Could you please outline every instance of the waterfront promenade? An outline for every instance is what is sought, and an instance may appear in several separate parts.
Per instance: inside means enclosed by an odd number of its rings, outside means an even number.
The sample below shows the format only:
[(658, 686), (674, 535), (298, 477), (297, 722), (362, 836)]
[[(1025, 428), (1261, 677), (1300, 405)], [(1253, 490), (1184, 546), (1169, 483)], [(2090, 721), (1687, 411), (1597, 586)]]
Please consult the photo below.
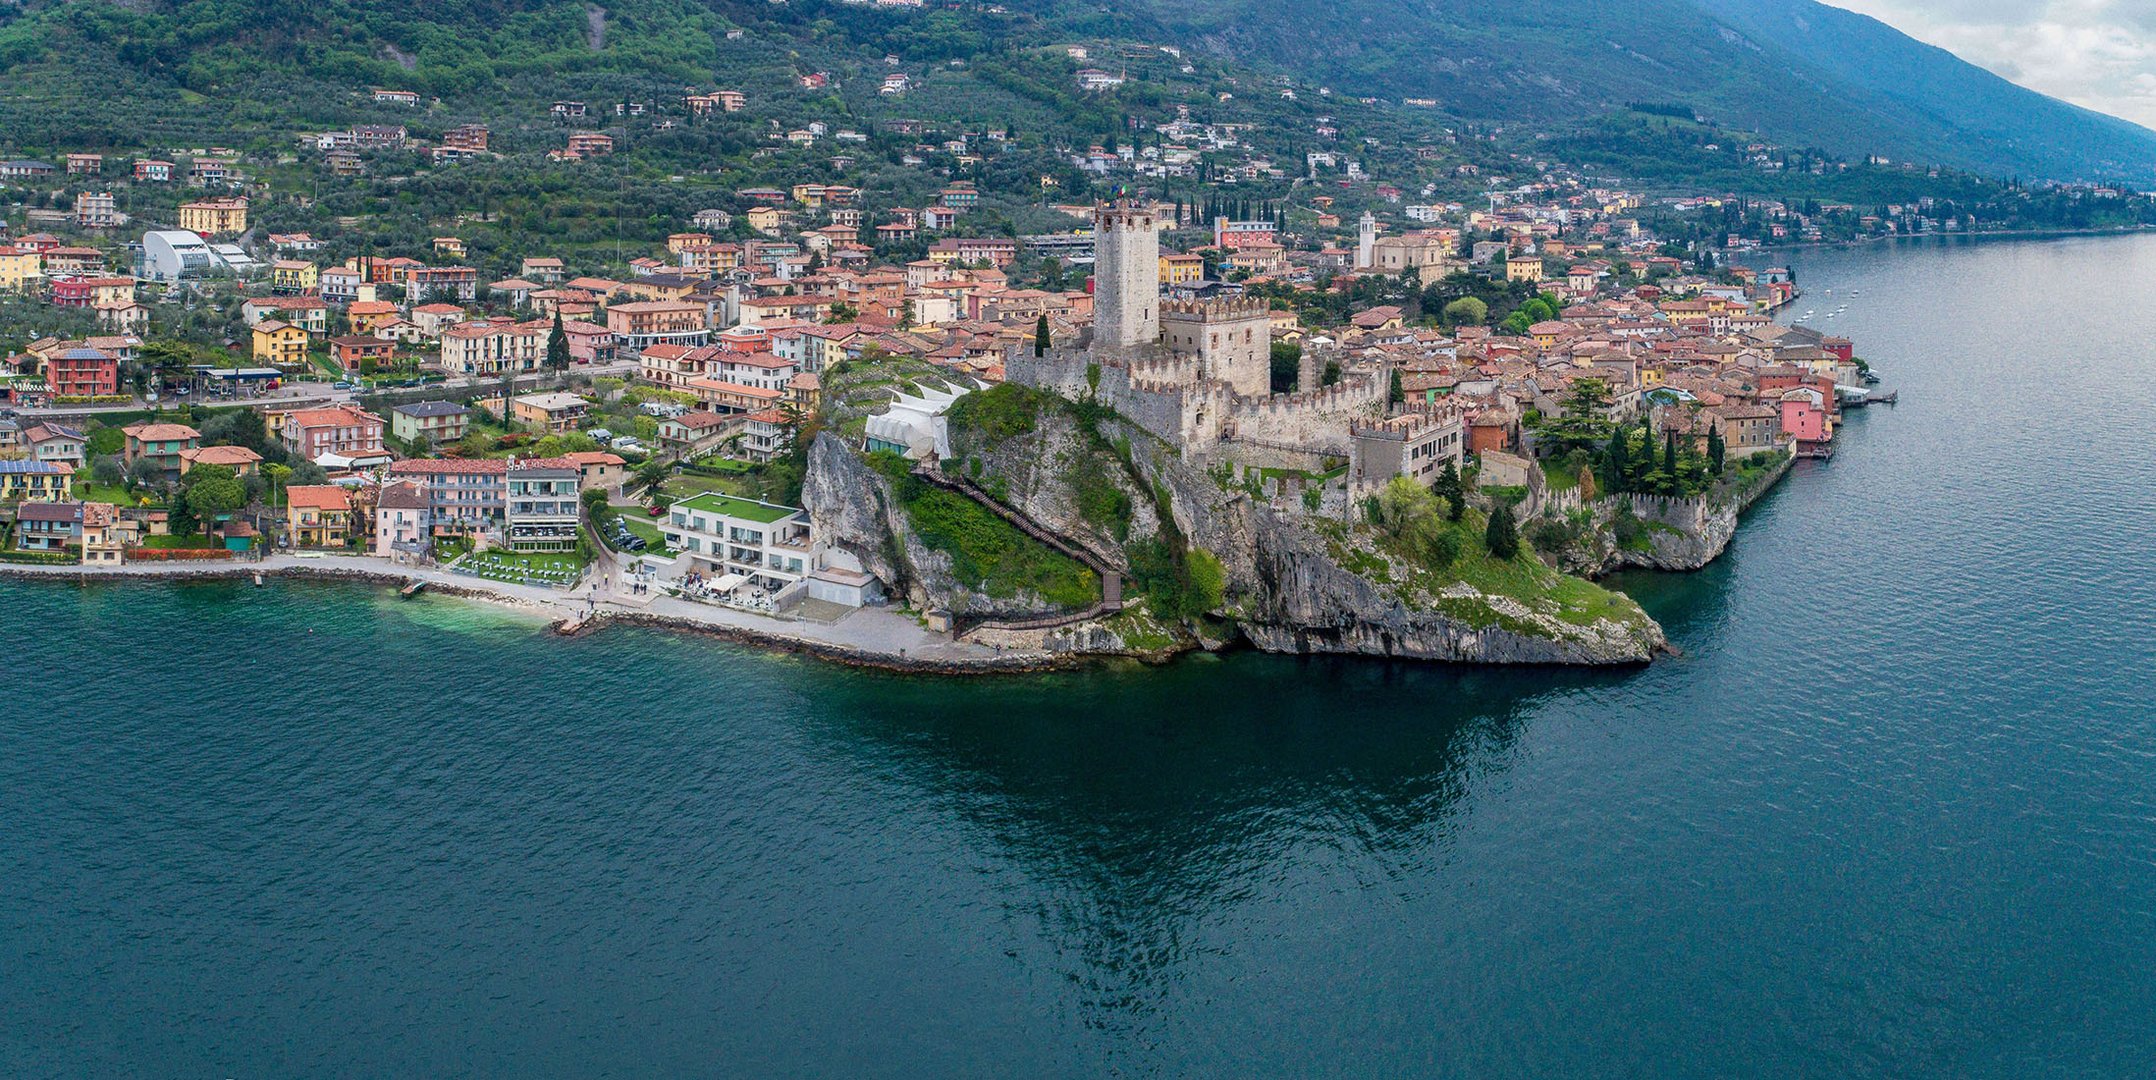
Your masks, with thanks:
[(830, 623), (777, 617), (652, 593), (635, 595), (605, 561), (574, 588), (562, 590), (497, 581), (435, 567), (419, 568), (372, 556), (277, 554), (259, 560), (206, 563), (135, 563), (112, 567), (0, 564), (0, 575), (73, 581), (247, 579), (251, 576), (367, 580), (398, 587), (419, 580), (431, 591), (499, 603), (555, 621), (584, 620), (594, 627), (617, 621), (708, 633), (747, 643), (807, 652), (829, 659), (872, 666), (928, 670), (1026, 670), (1068, 662), (1069, 657), (1040, 650), (1001, 650), (931, 632), (908, 612), (867, 606)]

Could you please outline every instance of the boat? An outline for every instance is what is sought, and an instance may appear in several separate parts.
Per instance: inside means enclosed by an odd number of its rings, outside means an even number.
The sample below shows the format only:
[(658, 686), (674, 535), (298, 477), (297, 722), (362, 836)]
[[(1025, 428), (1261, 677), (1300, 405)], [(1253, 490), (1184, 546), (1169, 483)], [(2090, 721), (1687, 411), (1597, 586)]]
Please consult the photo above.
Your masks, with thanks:
[(426, 580), (413, 580), (400, 590), (400, 598), (410, 598), (419, 594), (426, 588), (427, 584)]

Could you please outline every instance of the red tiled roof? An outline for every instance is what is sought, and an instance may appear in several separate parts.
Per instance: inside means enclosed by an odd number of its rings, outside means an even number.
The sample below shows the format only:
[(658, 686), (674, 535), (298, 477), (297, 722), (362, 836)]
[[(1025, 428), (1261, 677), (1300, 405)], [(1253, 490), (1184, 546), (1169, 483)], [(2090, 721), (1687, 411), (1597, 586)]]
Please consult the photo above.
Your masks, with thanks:
[(343, 488), (332, 485), (322, 485), (312, 486), (302, 485), (287, 487), (286, 494), (288, 505), (294, 508), (308, 508), (320, 510), (347, 511), (351, 508), (349, 496)]
[(506, 473), (507, 461), (496, 459), (424, 458), (399, 460), (392, 463), (389, 470), (392, 475), (418, 475), (441, 474), (477, 475)]

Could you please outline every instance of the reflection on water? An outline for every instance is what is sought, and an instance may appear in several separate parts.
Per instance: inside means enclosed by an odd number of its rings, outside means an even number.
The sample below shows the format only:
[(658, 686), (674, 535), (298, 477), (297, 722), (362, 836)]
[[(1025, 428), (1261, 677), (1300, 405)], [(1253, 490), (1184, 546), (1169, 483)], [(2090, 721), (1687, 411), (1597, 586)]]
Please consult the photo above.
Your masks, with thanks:
[(815, 730), (833, 752), (852, 756), (966, 826), (1024, 869), (1031, 898), (1013, 898), (1055, 938), (1058, 969), (1074, 986), (1089, 1029), (1130, 1034), (1155, 1027), (1158, 1011), (1172, 1007), (1184, 969), (1212, 947), (1198, 931), (1280, 887), (1288, 867), (1315, 857), (1348, 867), (1356, 888), (1398, 889), (1447, 855), (1449, 819), (1478, 782), (1505, 768), (1524, 718), (1539, 706), (1630, 679), (1632, 673), (1466, 669), (1327, 659), (1285, 659), (1242, 654), (1157, 669), (966, 685), (872, 676), (876, 686), (848, 696), (857, 707), (827, 717)]

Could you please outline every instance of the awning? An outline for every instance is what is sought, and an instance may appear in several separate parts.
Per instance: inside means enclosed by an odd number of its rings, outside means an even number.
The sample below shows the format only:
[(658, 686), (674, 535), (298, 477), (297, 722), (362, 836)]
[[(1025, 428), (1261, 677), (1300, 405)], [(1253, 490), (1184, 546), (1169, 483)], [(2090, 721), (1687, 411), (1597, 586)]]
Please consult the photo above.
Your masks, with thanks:
[(735, 573), (727, 573), (715, 581), (712, 586), (715, 591), (723, 593), (730, 592), (748, 580), (746, 575)]

